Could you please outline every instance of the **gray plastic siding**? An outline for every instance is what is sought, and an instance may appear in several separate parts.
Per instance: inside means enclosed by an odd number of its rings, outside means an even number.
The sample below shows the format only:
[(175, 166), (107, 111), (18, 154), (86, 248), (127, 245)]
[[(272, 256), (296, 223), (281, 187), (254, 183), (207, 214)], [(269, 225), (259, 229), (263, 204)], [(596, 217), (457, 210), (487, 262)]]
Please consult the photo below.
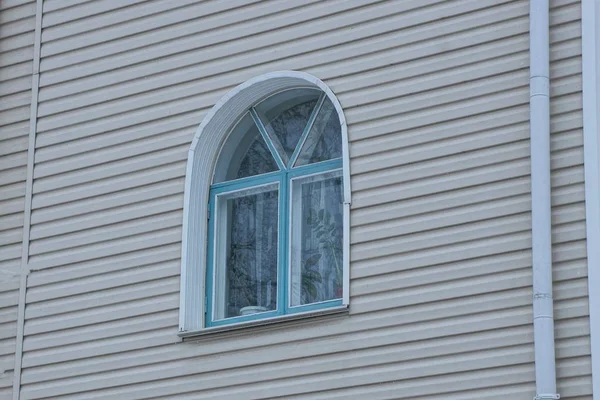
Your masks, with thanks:
[(32, 81), (32, 72), (36, 5), (35, 1), (3, 0), (0, 4), (0, 399), (12, 398), (13, 374), (15, 359), (15, 345), (17, 310), (22, 250), (25, 197), (25, 184), (27, 172), (27, 159)]
[[(532, 399), (535, 390), (532, 340), (528, 102), (528, 2), (499, 0), (317, 1), (111, 1), (45, 0), (32, 214), (29, 285), (27, 300), (21, 398), (102, 399), (148, 398), (183, 399), (314, 398), (341, 399)], [(232, 87), (258, 74), (281, 69), (305, 70), (324, 80), (338, 96), (348, 118), (353, 192), (351, 223), (351, 316), (181, 344), (177, 338), (179, 273), (183, 187), (187, 150), (196, 127), (213, 104)], [(563, 397), (578, 400), (591, 399), (582, 152), (580, 3), (573, 0), (553, 0), (551, 17), (554, 270), (559, 391)]]

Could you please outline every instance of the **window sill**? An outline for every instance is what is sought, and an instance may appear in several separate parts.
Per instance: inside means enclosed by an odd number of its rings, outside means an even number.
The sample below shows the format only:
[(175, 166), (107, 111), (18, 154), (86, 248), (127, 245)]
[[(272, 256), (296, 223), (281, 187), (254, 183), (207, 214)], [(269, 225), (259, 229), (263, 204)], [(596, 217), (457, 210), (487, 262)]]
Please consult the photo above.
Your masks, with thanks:
[(290, 326), (296, 324), (300, 324), (304, 321), (309, 320), (322, 319), (349, 313), (349, 309), (346, 304), (341, 306), (293, 314), (284, 315), (270, 318), (243, 322), (235, 324), (205, 328), (191, 331), (179, 332), (178, 334), (184, 341), (187, 340), (202, 337), (214, 336), (224, 334), (234, 334), (239, 331), (246, 333), (249, 329), (256, 330), (272, 326)]

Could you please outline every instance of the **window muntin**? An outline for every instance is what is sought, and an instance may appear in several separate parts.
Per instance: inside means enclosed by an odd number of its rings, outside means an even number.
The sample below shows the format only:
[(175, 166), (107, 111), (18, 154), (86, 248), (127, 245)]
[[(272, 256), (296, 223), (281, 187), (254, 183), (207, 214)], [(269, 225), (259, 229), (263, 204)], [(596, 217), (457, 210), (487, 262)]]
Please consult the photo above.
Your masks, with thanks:
[(312, 89), (298, 89), (284, 91), (269, 97), (255, 107), (256, 112), (266, 132), (284, 165), (289, 165), (293, 153), (317, 105), (321, 94), (318, 90)]
[[(219, 156), (210, 195), (209, 254), (207, 262), (207, 295), (206, 326), (214, 326), (342, 305), (344, 274), (342, 255), (343, 205), (341, 130), (337, 111), (323, 93), (314, 89), (293, 89), (273, 95), (249, 110), (231, 132)], [(252, 143), (260, 142), (247, 116), (252, 118), (272, 156), (271, 160), (265, 160), (265, 147), (252, 151)], [(245, 166), (254, 166), (250, 172), (244, 171)], [(260, 170), (261, 163), (271, 166)], [(274, 172), (273, 161), (280, 167)], [(324, 235), (331, 235), (330, 240), (325, 240)], [(246, 161), (240, 162), (239, 157), (245, 157)], [(273, 203), (278, 203), (276, 212)]]

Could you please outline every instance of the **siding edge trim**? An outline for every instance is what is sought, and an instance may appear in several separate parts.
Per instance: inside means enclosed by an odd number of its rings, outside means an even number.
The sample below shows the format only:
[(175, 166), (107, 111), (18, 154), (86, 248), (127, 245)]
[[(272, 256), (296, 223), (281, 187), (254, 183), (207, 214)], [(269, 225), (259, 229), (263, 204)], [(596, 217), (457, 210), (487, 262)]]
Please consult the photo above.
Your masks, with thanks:
[(582, 42), (583, 118), (585, 195), (587, 247), (589, 308), (591, 351), (593, 399), (600, 400), (600, 292), (590, 289), (600, 287), (600, 247), (596, 244), (600, 243), (600, 141), (598, 135), (600, 107), (600, 71), (598, 65), (600, 54), (596, 49), (600, 44), (600, 4), (595, 0), (582, 0)]

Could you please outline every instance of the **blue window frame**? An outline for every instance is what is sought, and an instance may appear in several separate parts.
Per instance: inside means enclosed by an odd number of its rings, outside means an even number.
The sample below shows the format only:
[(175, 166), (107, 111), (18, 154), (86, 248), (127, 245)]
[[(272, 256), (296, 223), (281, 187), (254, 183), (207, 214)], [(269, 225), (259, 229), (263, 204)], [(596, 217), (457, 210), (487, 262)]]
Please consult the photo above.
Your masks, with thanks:
[(297, 88), (274, 94), (250, 108), (231, 131), (221, 150), (209, 194), (208, 250), (207, 254), (205, 327), (217, 326), (333, 307), (342, 306), (344, 273), (342, 258), (343, 207), (342, 139), (338, 114), (330, 100), (317, 89)]

